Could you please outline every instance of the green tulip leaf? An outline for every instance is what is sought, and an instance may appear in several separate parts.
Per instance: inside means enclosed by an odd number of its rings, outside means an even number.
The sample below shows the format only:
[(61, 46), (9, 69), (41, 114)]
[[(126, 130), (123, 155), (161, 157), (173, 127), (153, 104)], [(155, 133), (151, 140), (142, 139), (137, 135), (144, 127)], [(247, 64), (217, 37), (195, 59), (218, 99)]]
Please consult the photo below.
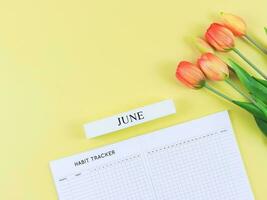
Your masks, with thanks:
[(253, 103), (263, 112), (267, 119), (267, 105), (260, 99), (256, 96), (255, 95), (251, 95), (254, 101)]
[(267, 80), (261, 79), (254, 77), (252, 77), (252, 78), (263, 85), (267, 88)]
[(267, 36), (267, 27), (263, 28), (265, 29), (265, 32)]
[(229, 59), (229, 64), (230, 68), (234, 71), (239, 79), (244, 85), (245, 86), (249, 85), (252, 78), (251, 77), (249, 73), (248, 73), (234, 61), (231, 59)]
[(232, 102), (240, 107), (244, 109), (256, 117), (265, 121), (267, 121), (267, 118), (263, 111), (257, 107), (257, 106), (252, 103), (244, 102), (233, 100)]
[(249, 92), (251, 94), (255, 96), (259, 99), (265, 103), (267, 103), (267, 87), (266, 87), (261, 83), (256, 80), (247, 72), (234, 61), (230, 59), (229, 60), (229, 65), (233, 70), (236, 74), (238, 78), (240, 81)]
[(233, 103), (239, 106), (247, 111), (253, 115), (258, 127), (265, 136), (267, 136), (267, 118), (264, 114), (258, 107), (251, 103), (238, 101), (233, 100)]
[(267, 121), (265, 121), (255, 116), (254, 117), (256, 122), (258, 127), (259, 127), (263, 134), (267, 137)]
[(267, 136), (267, 117), (265, 115), (258, 107), (251, 103), (245, 102), (235, 101), (234, 99), (233, 103), (234, 103), (247, 111), (253, 115), (258, 127), (265, 136)]

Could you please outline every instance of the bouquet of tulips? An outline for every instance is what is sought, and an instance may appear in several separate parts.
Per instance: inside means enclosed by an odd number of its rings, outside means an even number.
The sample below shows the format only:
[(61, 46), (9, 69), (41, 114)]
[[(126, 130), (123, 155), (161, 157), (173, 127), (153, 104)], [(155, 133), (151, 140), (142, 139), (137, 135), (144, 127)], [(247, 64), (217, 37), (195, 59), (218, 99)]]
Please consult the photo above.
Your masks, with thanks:
[[(265, 69), (259, 68), (240, 52), (235, 46), (235, 37), (243, 38), (248, 42), (253, 45), (265, 54), (267, 54), (267, 49), (246, 33), (247, 28), (245, 22), (239, 17), (231, 14), (221, 13), (221, 23), (212, 23), (207, 30), (204, 39), (200, 38), (197, 38), (198, 49), (201, 50), (202, 54), (195, 64), (187, 61), (181, 61), (178, 65), (176, 72), (176, 76), (179, 81), (190, 88), (196, 89), (205, 88), (232, 103), (244, 109), (253, 115), (258, 126), (264, 135), (267, 136), (267, 75), (263, 72), (267, 70), (267, 65)], [(246, 101), (241, 101), (233, 99), (211, 86), (209, 81), (223, 81), (231, 86), (236, 91), (246, 99)], [(249, 73), (235, 61), (232, 59), (227, 59), (227, 61), (223, 61), (219, 56), (215, 55), (216, 51), (225, 52), (232, 51), (242, 58), (258, 75), (254, 76)], [(241, 85), (243, 85), (242, 89), (232, 81), (232, 74), (231, 77), (229, 71), (233, 71), (234, 76), (236, 76)], [(267, 35), (267, 28), (264, 29)]]

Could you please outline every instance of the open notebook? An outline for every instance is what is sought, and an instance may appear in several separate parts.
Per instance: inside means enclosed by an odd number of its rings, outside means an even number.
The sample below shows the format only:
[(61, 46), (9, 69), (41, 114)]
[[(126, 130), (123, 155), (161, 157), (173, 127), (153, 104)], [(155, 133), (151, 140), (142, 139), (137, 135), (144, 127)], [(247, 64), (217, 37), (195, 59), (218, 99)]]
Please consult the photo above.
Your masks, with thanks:
[(231, 126), (227, 111), (214, 114), (206, 117), (137, 137), (101, 148), (51, 162), (50, 165), (58, 194), (60, 200), (177, 200), (253, 200), (254, 198), (248, 180)]

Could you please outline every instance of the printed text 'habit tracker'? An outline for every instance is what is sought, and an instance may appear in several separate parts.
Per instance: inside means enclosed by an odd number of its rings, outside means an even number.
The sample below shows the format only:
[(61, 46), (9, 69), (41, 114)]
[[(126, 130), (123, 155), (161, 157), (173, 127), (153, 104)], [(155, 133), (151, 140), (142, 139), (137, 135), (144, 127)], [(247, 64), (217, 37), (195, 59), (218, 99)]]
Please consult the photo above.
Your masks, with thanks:
[(90, 161), (94, 161), (105, 158), (105, 157), (109, 157), (110, 156), (115, 155), (115, 150), (111, 150), (111, 151), (106, 152), (96, 155), (88, 157), (78, 161), (74, 162), (74, 166), (76, 167), (81, 165), (89, 163)]

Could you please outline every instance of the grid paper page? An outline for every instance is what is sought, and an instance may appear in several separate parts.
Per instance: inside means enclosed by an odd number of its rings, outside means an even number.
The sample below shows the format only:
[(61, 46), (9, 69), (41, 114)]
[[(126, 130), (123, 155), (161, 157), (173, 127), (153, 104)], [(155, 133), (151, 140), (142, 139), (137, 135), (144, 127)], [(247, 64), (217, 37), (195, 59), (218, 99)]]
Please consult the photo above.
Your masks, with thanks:
[(230, 133), (225, 130), (220, 131), (185, 140), (153, 150), (147, 153), (147, 157), (150, 168), (151, 177), (158, 199), (165, 200), (174, 200), (178, 198), (185, 200), (204, 200), (208, 199), (219, 200), (225, 199), (230, 200), (249, 200), (253, 198), (250, 190), (242, 190), (247, 187), (246, 175), (242, 169), (240, 169), (240, 159), (239, 154), (236, 148), (232, 148), (236, 145)]
[(254, 198), (248, 180), (232, 130), (230, 121), (227, 112), (221, 112), (203, 118), (161, 130), (91, 151), (86, 152), (51, 162), (50, 166), (60, 200), (174, 200), (180, 199), (185, 200), (253, 200)]
[(134, 200), (141, 199), (153, 200), (153, 195), (152, 191), (149, 191), (150, 187), (151, 187), (146, 176), (145, 169), (139, 154), (126, 158), (87, 170), (61, 180), (61, 184), (59, 186), (62, 192), (61, 199), (71, 200), (102, 199), (116, 200), (121, 199), (130, 199)]

